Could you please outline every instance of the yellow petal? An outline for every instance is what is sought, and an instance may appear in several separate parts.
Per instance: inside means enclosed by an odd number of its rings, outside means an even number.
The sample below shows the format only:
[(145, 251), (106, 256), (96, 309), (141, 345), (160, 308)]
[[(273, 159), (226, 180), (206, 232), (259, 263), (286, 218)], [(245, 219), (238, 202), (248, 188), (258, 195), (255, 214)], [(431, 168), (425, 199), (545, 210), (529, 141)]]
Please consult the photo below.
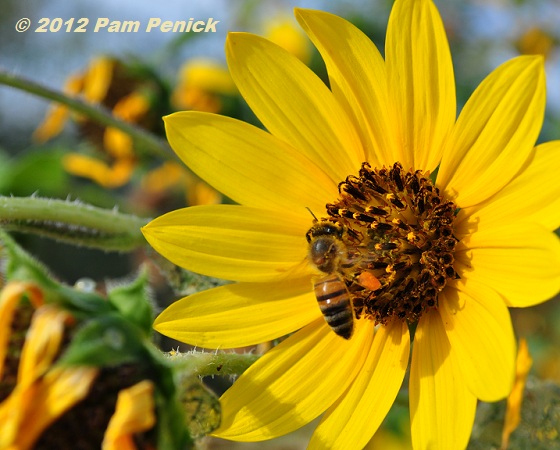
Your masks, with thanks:
[(237, 90), (230, 74), (224, 64), (212, 59), (202, 57), (189, 59), (180, 69), (179, 82), (175, 92), (182, 90), (196, 89), (206, 92), (218, 93), (231, 95), (235, 94)]
[(401, 152), (400, 159), (405, 169), (434, 170), (439, 163), (443, 150), (443, 145), (455, 121), (456, 115), (456, 102), (455, 85), (452, 62), (448, 43), (442, 21), (434, 4), (428, 0), (400, 0), (395, 3), (389, 19), (385, 51), (390, 97), (396, 109), (397, 119), (400, 125)]
[[(159, 166), (151, 170), (142, 177), (141, 184), (142, 189), (150, 193), (150, 194), (161, 195), (165, 193), (165, 192), (185, 183), (186, 182), (194, 186), (198, 180), (192, 175), (189, 177), (186, 170), (182, 164), (174, 161), (165, 161)], [(205, 204), (203, 203), (193, 203), (196, 204)], [(210, 202), (213, 203), (220, 203), (218, 202)]]
[(18, 384), (16, 388), (0, 406), (0, 448), (9, 448), (12, 444), (14, 449), (25, 450), (33, 448), (36, 441), (49, 426), (65, 412), (81, 400), (86, 397), (98, 373), (98, 369), (91, 367), (58, 367), (51, 370), (36, 383), (29, 385)]
[(308, 64), (311, 56), (311, 46), (305, 35), (294, 21), (292, 17), (281, 15), (277, 15), (265, 21), (263, 25), (264, 33), (264, 37), (283, 48), (306, 64)]
[(303, 274), (308, 266), (306, 260), (307, 244), (305, 234), (309, 226), (301, 216), (293, 215), (287, 212), (269, 211), (237, 205), (207, 205), (192, 207), (173, 211), (157, 218), (141, 229), (144, 235), (153, 248), (174, 263), (189, 270), (206, 275), (236, 281), (276, 281), (284, 276), (293, 275), (293, 271), (300, 267)]
[(466, 211), (466, 215), (471, 223), (477, 223), (484, 227), (495, 226), (520, 220), (540, 223), (551, 231), (557, 229), (560, 225), (560, 183), (556, 182), (560, 165), (560, 141), (554, 141), (539, 145), (535, 148), (521, 173), (494, 196), (487, 201), (473, 207), (471, 211)]
[(451, 348), (441, 319), (437, 311), (433, 310), (422, 316), (415, 333), (410, 376), (410, 405), (412, 440), (414, 449), (420, 450), (445, 449), (461, 449), (466, 448), (471, 432), (475, 416), (476, 398), (469, 390), (463, 379), (460, 368), (451, 354)]
[(310, 277), (302, 279), (269, 283), (243, 283), (223, 286), (188, 296), (175, 302), (160, 314), (154, 322), (154, 328), (159, 332), (169, 337), (198, 347), (213, 348), (232, 348), (248, 346), (276, 339), (299, 329), (321, 316), (320, 310), (312, 290)]
[(62, 161), (65, 170), (74, 175), (90, 179), (102, 186), (108, 188), (115, 188), (123, 185), (128, 182), (136, 166), (136, 162), (132, 159), (119, 159), (111, 166), (101, 160), (76, 153), (69, 153), (64, 156)]
[(340, 180), (332, 180), (314, 163), (297, 150), (266, 132), (246, 123), (227, 117), (197, 112), (182, 112), (164, 117), (168, 140), (173, 149), (187, 166), (216, 189), (240, 204), (265, 208), (298, 208), (311, 217), (304, 209), (308, 207), (315, 211), (324, 210), (325, 203), (332, 200), (337, 194), (337, 185)]
[(66, 106), (58, 105), (52, 105), (49, 109), (43, 121), (33, 133), (33, 140), (39, 143), (43, 143), (60, 133), (63, 129), (70, 112)]
[(385, 65), (381, 55), (369, 38), (352, 24), (342, 18), (326, 12), (301, 9), (296, 8), (296, 18), (320, 52), (327, 68), (331, 90), (338, 101), (345, 109), (349, 117), (353, 119), (368, 154), (366, 159), (374, 165), (392, 165), (398, 158), (396, 136), (392, 106), (389, 101)]
[(373, 339), (371, 328), (362, 321), (358, 322), (354, 335), (349, 341), (338, 336), (329, 328), (322, 317), (290, 337), (268, 352), (249, 368), (220, 399), (222, 407), (222, 422), (220, 428), (213, 433), (215, 436), (237, 441), (259, 441), (283, 435), (299, 428), (314, 419), (334, 403), (352, 382), (361, 369)]
[(105, 149), (108, 154), (115, 158), (130, 158), (134, 156), (133, 141), (130, 135), (116, 128), (110, 127), (105, 129), (103, 136), (103, 144)]
[[(391, 324), (379, 327), (377, 331), (363, 367), (348, 390), (323, 417), (312, 438), (308, 448), (313, 449), (345, 449), (352, 450), (364, 447), (378, 428), (392, 405), (400, 388), (408, 365), (410, 345), (408, 326), (400, 321), (396, 321)], [(373, 322), (368, 321), (369, 333), (373, 334)]]
[(22, 350), (18, 372), (18, 384), (27, 385), (33, 383), (36, 379), (44, 374), (50, 367), (55, 358), (59, 355), (59, 351), (65, 329), (65, 323), (72, 318), (69, 312), (57, 308), (51, 305), (44, 305), (35, 312), (30, 326)]
[(455, 254), (457, 271), (462, 278), (479, 282), (493, 289), (503, 297), (509, 307), (525, 307), (537, 304), (550, 298), (560, 291), (560, 239), (553, 233), (538, 224), (520, 222), (482, 230), (477, 230), (460, 240)]
[(357, 172), (365, 156), (358, 136), (352, 123), (341, 106), (323, 82), (297, 58), (278, 46), (262, 38), (247, 33), (229, 33), (226, 45), (227, 62), (234, 80), (241, 93), (253, 111), (266, 128), (274, 135), (302, 152), (334, 180), (343, 181), (349, 174)]
[[(63, 129), (70, 112), (68, 108), (61, 104), (55, 104), (50, 106), (48, 111), (43, 121), (35, 131), (34, 130), (33, 137), (34, 141), (41, 143), (46, 141), (59, 134)], [(69, 96), (73, 97), (80, 93), (82, 89), (84, 80), (82, 75), (74, 74), (69, 76), (64, 85), (63, 92)]]
[(440, 312), (447, 335), (466, 384), (474, 395), (481, 400), (489, 402), (496, 401), (509, 395), (514, 378), (515, 354), (515, 340), (508, 310), (501, 297), (496, 293), (490, 294), (485, 288), (477, 289), (478, 283), (469, 280), (456, 282), (457, 288), (447, 287), (440, 295)]
[(113, 78), (113, 70), (116, 62), (111, 58), (102, 56), (92, 60), (84, 77), (83, 94), (86, 100), (93, 103), (99, 103), (105, 99)]
[(149, 430), (155, 425), (156, 419), (154, 411), (155, 407), (154, 394), (154, 384), (150, 381), (144, 380), (129, 388), (121, 390), (118, 395), (115, 411), (108, 424), (104, 437), (102, 445), (102, 450), (136, 450), (137, 448), (133, 439), (134, 434), (143, 432)]
[(448, 144), (450, 151), (444, 155), (438, 174), (438, 186), (445, 188), (446, 194), (463, 209), (486, 200), (505, 186), (518, 172), (526, 162), (530, 155), (541, 128), (544, 114), (545, 100), (545, 79), (543, 61), (542, 57), (522, 56), (509, 61), (499, 67), (486, 78), (475, 91), (463, 109)]
[(40, 290), (32, 283), (20, 282), (10, 282), (0, 291), (0, 379), (1, 381), (4, 369), (4, 363), (8, 350), (9, 341), (11, 336), (11, 325), (20, 300), (24, 294), (27, 294), (35, 307), (40, 306), (43, 302), (43, 296)]

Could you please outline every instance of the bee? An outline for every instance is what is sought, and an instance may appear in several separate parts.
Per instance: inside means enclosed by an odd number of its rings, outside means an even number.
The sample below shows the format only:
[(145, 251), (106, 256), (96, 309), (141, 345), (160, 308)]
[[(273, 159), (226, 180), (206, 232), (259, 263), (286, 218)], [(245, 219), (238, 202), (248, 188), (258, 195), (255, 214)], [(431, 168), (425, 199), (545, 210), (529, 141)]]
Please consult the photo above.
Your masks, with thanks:
[(314, 284), (314, 292), (321, 311), (329, 327), (338, 335), (345, 339), (350, 339), (354, 329), (354, 310), (348, 289), (340, 275), (344, 267), (349, 265), (346, 247), (342, 239), (344, 232), (344, 228), (331, 222), (322, 221), (315, 224), (306, 235), (307, 240), (310, 245), (309, 250), (309, 259), (315, 267), (326, 275), (316, 280)]
[(314, 292), (318, 302), (321, 311), (325, 320), (331, 329), (338, 335), (345, 339), (350, 339), (353, 333), (354, 325), (354, 318), (353, 307), (347, 287), (339, 275), (333, 274), (317, 279), (314, 285)]

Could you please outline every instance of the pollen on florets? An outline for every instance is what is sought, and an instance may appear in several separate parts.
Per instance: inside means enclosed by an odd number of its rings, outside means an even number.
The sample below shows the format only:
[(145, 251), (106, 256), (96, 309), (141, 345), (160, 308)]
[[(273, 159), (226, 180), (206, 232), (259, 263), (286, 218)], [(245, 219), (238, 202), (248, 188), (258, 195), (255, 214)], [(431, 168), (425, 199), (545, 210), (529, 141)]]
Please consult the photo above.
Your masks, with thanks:
[(396, 163), (390, 168), (372, 169), (367, 162), (362, 164), (358, 176), (351, 175), (339, 184), (340, 199), (326, 205), (328, 216), (320, 221), (334, 223), (343, 231), (340, 235), (340, 253), (337, 258), (336, 273), (346, 285), (357, 317), (364, 316), (383, 324), (394, 317), (411, 323), (416, 322), (425, 311), (438, 306), (438, 293), (442, 291), (449, 279), (458, 278), (454, 268), (454, 250), (458, 241), (453, 232), (453, 224), (457, 209), (454, 203), (445, 199), (426, 173), (419, 171), (404, 171), (400, 163)]

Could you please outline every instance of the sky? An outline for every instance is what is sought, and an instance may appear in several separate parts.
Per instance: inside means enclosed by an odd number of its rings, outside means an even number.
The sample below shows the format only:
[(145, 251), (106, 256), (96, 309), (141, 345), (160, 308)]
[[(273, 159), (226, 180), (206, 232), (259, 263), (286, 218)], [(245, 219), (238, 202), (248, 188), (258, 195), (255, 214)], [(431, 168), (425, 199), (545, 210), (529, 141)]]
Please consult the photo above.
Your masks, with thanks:
[[(326, 10), (349, 17), (358, 12), (371, 20), (385, 25), (391, 0), (350, 0), (344, 1), (310, 0), (259, 1), (255, 0), (207, 0), (203, 1), (185, 0), (100, 0), (96, 1), (38, 0), (3, 0), (3, 10), (0, 20), (0, 67), (55, 89), (60, 89), (69, 74), (83, 69), (95, 54), (108, 53), (119, 56), (136, 55), (156, 65), (164, 76), (173, 77), (183, 61), (196, 56), (205, 56), (224, 60), (223, 44), (228, 30), (259, 32), (262, 20), (280, 13), (291, 15), (294, 6)], [(548, 28), (560, 23), (560, 0), (534, 0), (527, 6), (512, 8), (513, 0), (472, 0), (468, 2), (450, 1), (436, 1), (447, 25), (462, 27), (463, 38), (471, 40), (471, 52), (476, 53), (481, 41), (508, 38), (514, 39), (519, 30), (534, 23)], [(28, 133), (29, 128), (38, 124), (45, 113), (48, 102), (6, 87), (0, 86), (0, 133), (14, 132)], [(171, 60), (163, 58), (163, 51), (179, 33), (157, 31), (145, 32), (150, 17), (171, 21), (208, 20), (218, 21), (215, 33), (200, 33)], [(556, 59), (547, 64), (548, 90), (548, 107), (560, 115), (560, 56), (556, 54)], [(141, 25), (137, 33), (110, 33), (103, 29), (94, 33), (95, 24), (99, 18), (107, 18), (111, 21), (138, 21)], [(486, 74), (499, 64), (515, 55), (513, 47), (496, 45), (489, 56), (490, 66), (481, 73)], [(15, 26), (21, 18), (29, 18), (32, 26), (26, 32), (16, 33)], [(42, 18), (46, 28), (63, 24), (58, 32), (36, 32)], [(83, 23), (79, 19), (88, 19), (84, 33), (64, 31), (68, 28), (73, 30)], [(253, 8), (250, 17), (242, 11), (248, 6)], [(23, 136), (20, 142), (25, 145), (26, 140)], [(72, 17), (74, 22), (67, 26)]]

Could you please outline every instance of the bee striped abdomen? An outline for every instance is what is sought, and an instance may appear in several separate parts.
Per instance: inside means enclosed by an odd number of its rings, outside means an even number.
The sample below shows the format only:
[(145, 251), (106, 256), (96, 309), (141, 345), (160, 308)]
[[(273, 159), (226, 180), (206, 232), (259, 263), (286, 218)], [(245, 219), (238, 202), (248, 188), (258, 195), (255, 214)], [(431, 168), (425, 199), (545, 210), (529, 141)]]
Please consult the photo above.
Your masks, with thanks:
[(327, 323), (336, 334), (348, 340), (352, 336), (354, 319), (352, 305), (349, 293), (343, 281), (336, 275), (330, 275), (316, 281), (314, 287), (314, 291), (321, 311)]

